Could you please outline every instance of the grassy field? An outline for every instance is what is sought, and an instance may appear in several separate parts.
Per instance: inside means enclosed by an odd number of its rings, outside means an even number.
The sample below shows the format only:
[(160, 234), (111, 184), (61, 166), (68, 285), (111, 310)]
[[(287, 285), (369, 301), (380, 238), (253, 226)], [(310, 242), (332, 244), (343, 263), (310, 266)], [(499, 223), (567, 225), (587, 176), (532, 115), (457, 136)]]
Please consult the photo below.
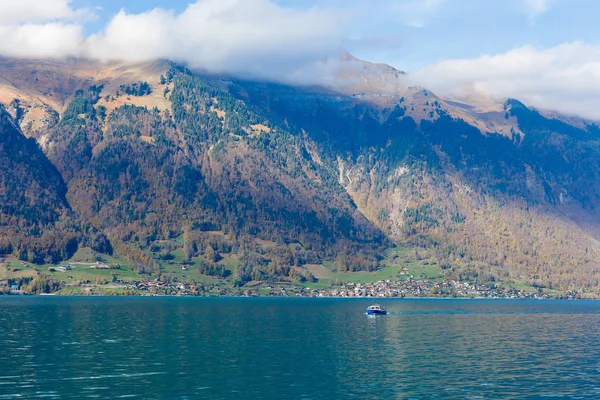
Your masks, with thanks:
[(194, 264), (186, 266), (187, 270), (184, 270), (180, 264), (167, 264), (162, 264), (162, 270), (163, 274), (168, 276), (172, 279), (175, 278), (179, 281), (190, 281), (192, 280), (196, 282), (215, 284), (219, 283), (221, 280), (217, 278), (204, 275), (200, 274), (197, 267)]
[(11, 279), (16, 279), (24, 277), (33, 277), (37, 276), (37, 271), (35, 268), (27, 266), (22, 264), (17, 260), (12, 257), (8, 257), (4, 263), (0, 264), (0, 280)]
[(421, 254), (421, 259), (417, 259), (417, 256), (413, 248), (404, 245), (400, 245), (395, 248), (389, 249), (383, 262), (384, 265), (396, 265), (402, 267), (405, 272), (399, 279), (407, 279), (411, 277), (416, 280), (425, 279), (434, 281), (443, 280), (444, 276), (442, 268), (435, 262), (428, 259)]
[[(514, 289), (533, 293), (538, 292), (538, 288), (531, 286), (523, 282), (517, 281), (511, 282), (503, 282), (502, 284), (506, 287)], [(542, 288), (542, 293), (552, 296), (557, 296), (562, 294), (563, 292), (556, 290), (546, 288)]]
[[(136, 280), (140, 280), (140, 276), (135, 272), (130, 269), (129, 265), (115, 258), (108, 255), (100, 254), (88, 248), (80, 248), (77, 252), (70, 260), (55, 264), (36, 265), (21, 261), (12, 256), (6, 257), (4, 266), (0, 267), (0, 279), (34, 277), (40, 274), (45, 274), (57, 281), (65, 282), (68, 284), (73, 284), (81, 281), (94, 283), (99, 282), (111, 282), (114, 276), (116, 280), (127, 282)], [(112, 266), (119, 266), (119, 269), (99, 269), (95, 268), (96, 262)], [(71, 266), (72, 270), (61, 271), (59, 267), (67, 264)]]
[(86, 282), (88, 281), (92, 283), (101, 282), (109, 282), (113, 281), (113, 275), (115, 280), (119, 280), (124, 282), (139, 281), (140, 277), (138, 274), (128, 269), (102, 270), (83, 265), (73, 265), (73, 269), (69, 271), (57, 271), (49, 273), (50, 276), (66, 283)]
[(383, 267), (379, 270), (374, 272), (358, 272), (346, 273), (332, 272), (336, 269), (335, 263), (325, 263), (322, 265), (307, 265), (306, 267), (316, 278), (318, 282), (310, 283), (305, 283), (303, 286), (317, 289), (322, 288), (326, 288), (336, 284), (352, 282), (355, 283), (371, 283), (383, 280), (405, 280), (411, 277), (416, 280), (425, 279), (433, 281), (438, 281), (444, 279), (443, 271), (439, 265), (426, 259), (417, 261), (414, 249), (403, 245), (388, 250), (382, 263)]
[[(161, 266), (162, 273), (172, 279), (176, 279), (179, 281), (188, 281), (192, 280), (207, 284), (227, 284), (226, 280), (220, 278), (204, 275), (199, 272), (197, 267), (203, 258), (201, 257), (196, 257), (191, 259), (191, 264), (184, 264), (185, 258), (183, 249), (179, 248), (179, 249), (171, 251), (173, 258), (172, 260), (164, 260), (160, 259), (159, 254), (153, 254), (154, 258)], [(222, 265), (227, 269), (233, 272), (234, 269), (237, 264), (237, 257), (225, 256), (218, 264)]]
[(72, 295), (76, 296), (81, 295), (96, 295), (109, 296), (132, 295), (147, 295), (147, 293), (142, 291), (126, 289), (122, 288), (100, 287), (87, 288), (87, 287), (68, 286), (61, 289), (59, 293), (61, 295)]

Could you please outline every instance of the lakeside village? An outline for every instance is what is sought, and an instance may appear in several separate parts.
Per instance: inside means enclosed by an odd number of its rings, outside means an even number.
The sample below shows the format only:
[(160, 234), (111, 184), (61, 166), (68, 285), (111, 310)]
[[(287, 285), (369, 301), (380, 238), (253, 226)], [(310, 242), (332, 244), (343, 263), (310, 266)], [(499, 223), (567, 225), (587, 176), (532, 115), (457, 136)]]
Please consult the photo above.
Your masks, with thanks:
[[(451, 278), (440, 282), (433, 282), (426, 280), (415, 280), (409, 277), (405, 280), (383, 280), (371, 283), (362, 283), (348, 282), (325, 288), (311, 288), (310, 284), (300, 286), (285, 282), (272, 283), (260, 282), (251, 283), (244, 287), (231, 287), (215, 284), (165, 282), (158, 280), (139, 282), (114, 282), (102, 285), (87, 283), (76, 285), (68, 285), (58, 288), (57, 292), (44, 294), (102, 295), (157, 296), (244, 297), (301, 297), (324, 298), (474, 298), (501, 299), (546, 299), (557, 298), (541, 292), (532, 292), (499, 286), (485, 284), (460, 282)], [(29, 294), (8, 280), (0, 281), (0, 294)], [(560, 297), (564, 299), (575, 299), (580, 297), (575, 293), (568, 293)]]
[[(503, 298), (518, 299), (548, 299), (553, 298), (547, 294), (530, 292), (514, 289), (506, 289), (473, 283), (462, 283), (452, 279), (445, 280), (441, 282), (433, 282), (409, 278), (405, 280), (383, 280), (371, 283), (357, 283), (351, 282), (343, 283), (337, 286), (325, 288), (314, 288), (298, 286), (287, 283), (270, 284), (266, 283), (257, 283), (250, 288), (246, 287), (238, 288), (227, 288), (210, 285), (169, 284), (157, 281), (128, 285), (129, 290), (136, 290), (154, 295), (205, 296), (258, 297), (262, 296), (273, 297), (302, 297), (325, 298), (434, 298), (450, 297), (499, 299)], [(568, 294), (562, 297), (568, 299), (576, 298), (575, 294)]]
[[(540, 290), (534, 292), (507, 287), (505, 284), (470, 282), (463, 282), (450, 278), (443, 280), (416, 279), (411, 275), (403, 279), (388, 279), (367, 283), (337, 281), (329, 286), (307, 282), (302, 285), (289, 282), (250, 282), (241, 287), (235, 287), (225, 282), (213, 283), (166, 281), (158, 279), (139, 281), (122, 281), (115, 278), (110, 282), (106, 281), (102, 282), (81, 281), (74, 283), (51, 281), (50, 286), (47, 282), (36, 290), (29, 287), (20, 287), (15, 279), (0, 279), (0, 294), (16, 295), (39, 294), (82, 295), (171, 296), (232, 297), (302, 297), (325, 298), (474, 298), (501, 299), (549, 299), (553, 298), (574, 299), (582, 298), (577, 292), (571, 292), (553, 296)], [(112, 270), (111, 266), (102, 262), (97, 262), (87, 268), (98, 270)], [(51, 272), (70, 272), (73, 268), (70, 264), (50, 268)], [(31, 278), (29, 285), (36, 283), (35, 279)]]

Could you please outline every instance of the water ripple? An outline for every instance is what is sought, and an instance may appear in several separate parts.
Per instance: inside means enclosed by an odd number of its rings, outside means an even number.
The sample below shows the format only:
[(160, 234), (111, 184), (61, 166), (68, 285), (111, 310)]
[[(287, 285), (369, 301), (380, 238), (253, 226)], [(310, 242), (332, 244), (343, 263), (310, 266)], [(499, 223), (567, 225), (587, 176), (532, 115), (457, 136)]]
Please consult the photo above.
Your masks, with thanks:
[(246, 299), (149, 299), (58, 298), (0, 298), (0, 348), (3, 352), (3, 374), (0, 378), (0, 398), (37, 398), (41, 396), (64, 399), (95, 398), (222, 399), (326, 399), (349, 398), (373, 399), (390, 398), (415, 399), (542, 398), (589, 399), (600, 398), (600, 302), (486, 301), (387, 301), (385, 305), (391, 314), (382, 318), (366, 318), (363, 313), (369, 301)]

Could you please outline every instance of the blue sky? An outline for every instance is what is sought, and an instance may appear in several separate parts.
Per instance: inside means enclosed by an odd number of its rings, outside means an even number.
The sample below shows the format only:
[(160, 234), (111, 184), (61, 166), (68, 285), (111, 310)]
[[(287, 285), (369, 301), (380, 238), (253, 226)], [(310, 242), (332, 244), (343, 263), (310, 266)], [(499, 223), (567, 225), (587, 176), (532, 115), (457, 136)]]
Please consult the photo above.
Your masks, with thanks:
[(596, 0), (143, 0), (0, 0), (0, 56), (17, 57), (84, 57), (104, 60), (142, 61), (165, 58), (210, 71), (295, 84), (328, 84), (336, 79), (341, 51), (345, 48), (358, 57), (369, 61), (385, 63), (408, 72), (407, 84), (420, 85), (448, 97), (485, 97), (500, 101), (509, 97), (517, 98), (531, 105), (600, 120), (600, 38), (597, 20), (600, 13), (600, 1)]

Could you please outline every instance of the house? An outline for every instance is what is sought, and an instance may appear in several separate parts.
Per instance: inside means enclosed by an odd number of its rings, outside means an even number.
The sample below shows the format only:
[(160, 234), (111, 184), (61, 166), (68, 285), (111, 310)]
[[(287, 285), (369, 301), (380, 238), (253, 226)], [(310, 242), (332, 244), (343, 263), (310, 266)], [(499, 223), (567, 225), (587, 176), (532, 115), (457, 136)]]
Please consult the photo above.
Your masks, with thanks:
[(72, 270), (72, 266), (67, 264), (64, 264), (59, 267), (55, 268), (59, 271), (64, 272)]
[(11, 290), (18, 291), (19, 291), (20, 287), (17, 285), (11, 285)]

